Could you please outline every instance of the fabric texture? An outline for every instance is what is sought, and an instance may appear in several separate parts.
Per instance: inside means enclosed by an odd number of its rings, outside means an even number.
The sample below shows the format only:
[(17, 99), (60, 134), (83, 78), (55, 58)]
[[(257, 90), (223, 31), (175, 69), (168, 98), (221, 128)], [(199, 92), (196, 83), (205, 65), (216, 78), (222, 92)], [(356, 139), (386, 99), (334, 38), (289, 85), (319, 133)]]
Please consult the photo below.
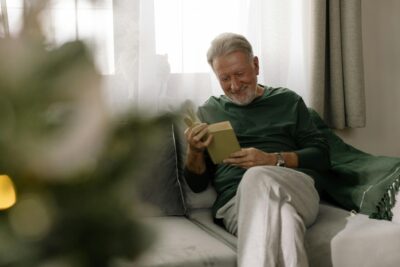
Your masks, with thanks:
[(154, 215), (158, 216), (163, 215), (181, 215), (185, 214), (185, 210), (180, 182), (178, 178), (179, 174), (178, 169), (177, 153), (173, 128), (172, 124), (169, 132), (163, 133), (163, 137), (165, 141), (160, 149), (160, 155), (154, 163), (154, 167), (145, 178), (140, 181), (139, 186), (140, 199), (146, 204), (151, 205), (151, 207), (155, 209)]
[(188, 213), (188, 218), (210, 234), (229, 246), (235, 251), (237, 250), (237, 237), (231, 234), (222, 226), (215, 223), (211, 210), (212, 209), (196, 209), (192, 210)]
[[(218, 97), (212, 97), (203, 105), (199, 107), (198, 114), (201, 121), (208, 123), (214, 123), (228, 120), (232, 125), (242, 148), (253, 147), (268, 152), (295, 151), (299, 157), (299, 171), (314, 175), (306, 169), (323, 170), (329, 167), (328, 145), (323, 135), (318, 132), (301, 97), (289, 89), (265, 87), (265, 93), (247, 106), (240, 106), (233, 103), (224, 96)], [(214, 213), (234, 196), (245, 169), (225, 164), (218, 164), (212, 182), (218, 194), (217, 199), (213, 207)], [(195, 176), (192, 180), (196, 180)]]
[(354, 214), (326, 203), (320, 204), (319, 213), (315, 224), (307, 230), (305, 238), (305, 243), (310, 266), (337, 267), (352, 267), (356, 266), (371, 267), (381, 266), (390, 267), (395, 267), (399, 265), (400, 259), (399, 249), (400, 247), (400, 225), (383, 220), (374, 220), (363, 214)]
[(341, 129), (347, 127), (364, 127), (366, 119), (365, 108), (364, 76), (363, 67), (361, 24), (361, 0), (332, 0), (328, 1), (312, 0), (311, 6), (312, 30), (312, 46), (311, 87), (311, 107), (315, 108), (323, 117), (328, 123), (329, 127)]
[(236, 196), (217, 211), (217, 218), (222, 218), (226, 229), (233, 234), (238, 236), (238, 267), (252, 266), (257, 267), (266, 266), (297, 266), (301, 267), (308, 266), (308, 262), (303, 240), (305, 233), (306, 226), (310, 226), (314, 221), (318, 212), (319, 196), (315, 189), (313, 180), (310, 176), (292, 169), (273, 166), (260, 166), (247, 169), (239, 186)]
[[(357, 266), (374, 267), (378, 266), (393, 267), (397, 267), (400, 260), (400, 254), (398, 253), (400, 246), (400, 225), (398, 224), (382, 220), (369, 219), (367, 215), (361, 214), (355, 214), (327, 203), (325, 202), (319, 204), (319, 212), (316, 221), (311, 227), (307, 229), (305, 236), (305, 246), (307, 253), (310, 266), (335, 267), (352, 267)], [(224, 242), (229, 243), (231, 247), (236, 247), (238, 239), (214, 223), (211, 210), (201, 210), (195, 210), (190, 213), (190, 219), (198, 224), (204, 229)]]
[[(230, 5), (230, 12), (224, 12), (224, 21), (219, 16), (227, 7), (219, 0), (213, 7), (216, 12), (210, 12), (208, 1), (191, 1), (184, 5), (179, 1), (118, 0), (118, 4), (112, 6), (112, 22), (105, 21), (106, 25), (112, 25), (114, 61), (110, 58), (109, 64), (115, 67), (115, 73), (104, 77), (106, 95), (112, 110), (123, 111), (127, 108), (144, 108), (146, 112), (153, 110), (162, 110), (169, 106), (177, 107), (183, 101), (190, 99), (200, 105), (211, 95), (218, 95), (223, 93), (211, 70), (206, 64), (204, 56), (209, 43), (220, 30), (208, 31), (203, 30), (218, 25), (230, 31), (243, 34), (253, 46), (253, 50), (262, 63), (259, 78), (260, 82), (283, 86), (294, 89), (308, 101), (309, 81), (309, 67), (308, 60), (310, 52), (308, 48), (309, 18), (309, 1), (278, 1), (274, 0), (252, 1), (244, 0), (224, 1)], [(166, 34), (166, 29), (173, 29), (172, 34)], [(199, 17), (208, 18), (198, 24)], [(192, 24), (190, 32), (185, 29)], [(166, 16), (157, 16), (161, 12)], [(112, 1), (96, 1), (109, 3)]]
[[(184, 217), (170, 217), (161, 217), (148, 219), (144, 222), (149, 226), (156, 230), (156, 234), (157, 238), (155, 243), (141, 258), (137, 264), (133, 266), (148, 267), (205, 267), (209, 266), (222, 267), (229, 267), (236, 266), (236, 252), (228, 246), (218, 240)], [(132, 266), (131, 264), (126, 266)]]
[(392, 209), (396, 201), (395, 196), (400, 187), (400, 158), (381, 156), (375, 156), (361, 151), (345, 143), (328, 127), (314, 110), (310, 109), (311, 116), (315, 124), (321, 132), (325, 135), (330, 147), (331, 169), (331, 175), (326, 175), (322, 177), (316, 177), (316, 181), (319, 185), (330, 197), (344, 208), (368, 215), (372, 218), (391, 220), (393, 215)]

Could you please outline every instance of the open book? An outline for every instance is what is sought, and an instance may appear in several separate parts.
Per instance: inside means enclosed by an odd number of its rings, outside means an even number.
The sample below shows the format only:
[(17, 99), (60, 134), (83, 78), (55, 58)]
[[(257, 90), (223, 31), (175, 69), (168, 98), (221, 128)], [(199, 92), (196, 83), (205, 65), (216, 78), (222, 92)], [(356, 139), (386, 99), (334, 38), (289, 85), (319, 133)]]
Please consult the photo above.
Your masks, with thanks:
[[(219, 122), (208, 125), (208, 129), (209, 133), (213, 135), (213, 139), (207, 149), (210, 156), (214, 164), (222, 163), (224, 159), (228, 158), (231, 153), (238, 151), (241, 149), (238, 141), (234, 131), (229, 121)], [(196, 124), (200, 123), (200, 121), (197, 117), (193, 111), (189, 111), (187, 116), (185, 116), (184, 120), (187, 126), (190, 127)]]

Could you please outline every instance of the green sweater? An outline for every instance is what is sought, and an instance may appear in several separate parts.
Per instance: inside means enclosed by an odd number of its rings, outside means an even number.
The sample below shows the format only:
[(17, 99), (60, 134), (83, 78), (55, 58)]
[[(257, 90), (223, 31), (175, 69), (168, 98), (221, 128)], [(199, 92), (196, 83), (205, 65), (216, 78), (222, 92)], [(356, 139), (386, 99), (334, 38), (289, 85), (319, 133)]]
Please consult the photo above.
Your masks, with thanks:
[[(313, 176), (315, 171), (323, 171), (329, 168), (329, 148), (327, 142), (321, 133), (317, 130), (301, 97), (287, 88), (273, 88), (264, 86), (265, 93), (246, 106), (241, 106), (231, 102), (226, 96), (216, 97), (211, 97), (199, 108), (198, 113), (200, 119), (209, 124), (224, 121), (230, 121), (242, 148), (253, 147), (266, 152), (285, 152), (292, 151), (297, 153), (299, 160), (299, 170)], [(213, 214), (236, 194), (237, 188), (246, 169), (225, 164), (213, 166), (207, 155), (207, 171), (201, 175), (196, 175), (185, 169), (185, 178), (193, 191), (199, 192), (205, 189), (211, 179), (218, 195), (213, 207)]]

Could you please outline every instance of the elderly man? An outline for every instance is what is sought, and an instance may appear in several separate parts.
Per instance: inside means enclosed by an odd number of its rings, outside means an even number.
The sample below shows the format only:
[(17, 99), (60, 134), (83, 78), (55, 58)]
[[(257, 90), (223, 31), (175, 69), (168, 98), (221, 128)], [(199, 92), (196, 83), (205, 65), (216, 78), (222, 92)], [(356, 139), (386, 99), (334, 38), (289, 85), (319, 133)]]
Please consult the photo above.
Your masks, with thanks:
[[(303, 242), (306, 227), (313, 223), (318, 212), (319, 197), (314, 185), (313, 175), (328, 168), (330, 164), (327, 142), (314, 126), (302, 98), (292, 91), (284, 88), (274, 88), (258, 84), (259, 62), (246, 38), (237, 34), (225, 33), (216, 37), (212, 42), (207, 54), (208, 61), (225, 94), (219, 97), (211, 97), (198, 109), (198, 115), (203, 123), (188, 128), (185, 132), (188, 148), (185, 169), (185, 178), (191, 189), (195, 192), (203, 191), (211, 181), (216, 189), (218, 196), (213, 208), (213, 214), (216, 220), (222, 222), (227, 230), (238, 237), (238, 265), (245, 267), (270, 266), (309, 266)], [(229, 120), (235, 131), (242, 149), (224, 160), (222, 164), (213, 165), (205, 148), (214, 140), (207, 130), (208, 124)]]

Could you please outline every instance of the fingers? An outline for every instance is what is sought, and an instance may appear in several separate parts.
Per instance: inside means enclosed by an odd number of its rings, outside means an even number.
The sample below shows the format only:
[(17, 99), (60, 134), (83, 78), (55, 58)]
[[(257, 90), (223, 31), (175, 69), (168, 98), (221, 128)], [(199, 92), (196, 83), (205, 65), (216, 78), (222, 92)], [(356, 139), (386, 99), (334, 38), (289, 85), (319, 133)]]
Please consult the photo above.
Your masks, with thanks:
[(190, 127), (185, 130), (185, 135), (189, 141), (189, 139), (193, 139), (196, 136), (201, 133), (204, 134), (204, 131), (207, 132), (207, 124), (205, 123), (200, 123), (202, 124), (197, 124), (194, 126)]
[(184, 133), (190, 149), (197, 152), (202, 151), (211, 143), (212, 139), (212, 135), (208, 134), (208, 125), (205, 123), (200, 123), (186, 129)]
[(224, 160), (223, 163), (228, 164), (234, 165), (234, 166), (238, 165), (241, 166), (247, 162), (249, 161), (248, 158), (248, 149), (242, 149), (238, 151), (231, 154), (230, 157)]
[(212, 133), (211, 135), (210, 133), (204, 143), (205, 146), (208, 147), (212, 141), (213, 137)]
[(208, 132), (208, 129), (206, 124), (204, 128), (203, 127), (198, 129), (194, 129), (192, 133), (193, 135), (193, 139), (197, 142), (202, 141), (204, 137), (205, 138)]
[(248, 149), (242, 149), (238, 151), (231, 154), (230, 153), (230, 158), (239, 158), (244, 157), (248, 155)]
[(266, 153), (258, 149), (254, 148), (244, 148), (239, 151), (232, 153), (229, 158), (225, 159), (223, 163), (247, 169), (254, 166), (263, 165), (268, 165), (265, 157), (269, 153)]

